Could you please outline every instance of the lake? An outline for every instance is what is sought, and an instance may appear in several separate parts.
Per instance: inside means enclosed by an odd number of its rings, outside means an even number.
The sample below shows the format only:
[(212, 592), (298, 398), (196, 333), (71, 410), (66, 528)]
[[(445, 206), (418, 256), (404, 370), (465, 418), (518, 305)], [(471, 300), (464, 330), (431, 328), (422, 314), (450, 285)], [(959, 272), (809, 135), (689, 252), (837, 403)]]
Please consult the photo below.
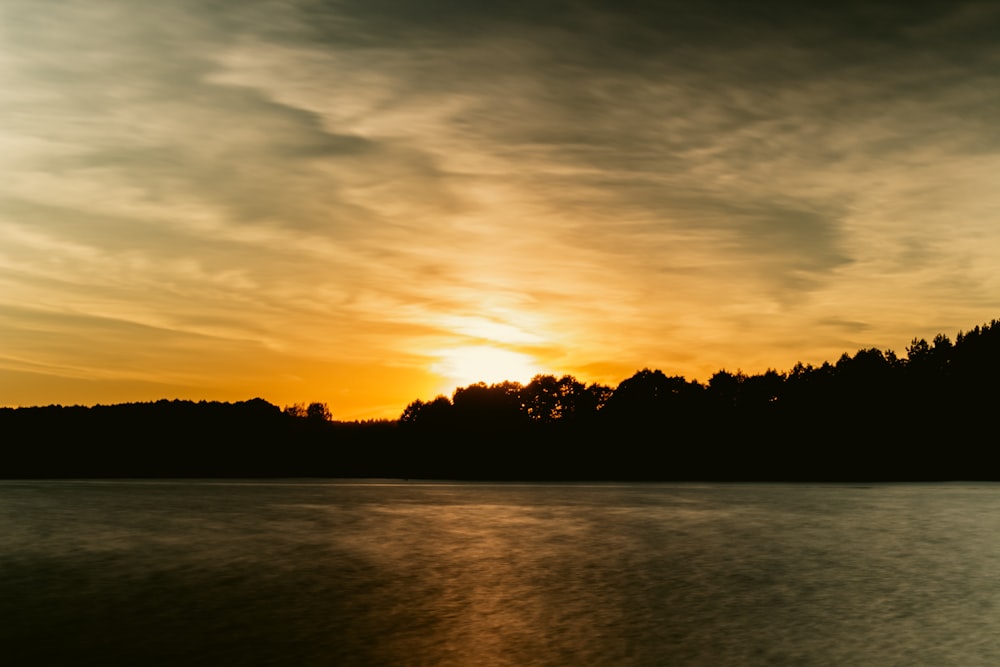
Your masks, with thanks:
[(0, 481), (0, 655), (5, 664), (200, 665), (409, 665), (445, 666), (706, 665), (967, 666), (1000, 664), (1000, 486), (987, 484), (889, 485), (505, 484), (313, 481)]

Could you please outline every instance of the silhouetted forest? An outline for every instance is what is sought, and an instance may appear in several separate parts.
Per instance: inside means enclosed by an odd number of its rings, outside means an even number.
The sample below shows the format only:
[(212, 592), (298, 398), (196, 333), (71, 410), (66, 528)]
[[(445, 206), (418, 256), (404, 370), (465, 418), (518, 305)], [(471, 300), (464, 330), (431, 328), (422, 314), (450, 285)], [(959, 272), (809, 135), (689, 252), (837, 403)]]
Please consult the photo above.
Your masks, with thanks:
[(285, 476), (490, 479), (753, 480), (851, 481), (900, 480), (1000, 480), (994, 412), (1000, 398), (1000, 320), (950, 337), (939, 333), (931, 342), (914, 338), (902, 358), (890, 350), (864, 349), (818, 366), (798, 364), (787, 372), (771, 370), (755, 375), (719, 370), (705, 384), (645, 368), (614, 388), (543, 374), (526, 383), (472, 384), (431, 400), (414, 400), (396, 421), (338, 422), (322, 402), (279, 408), (260, 399), (236, 403), (165, 401), (107, 406), (0, 409), (0, 433), (4, 434), (0, 477), (274, 477)]

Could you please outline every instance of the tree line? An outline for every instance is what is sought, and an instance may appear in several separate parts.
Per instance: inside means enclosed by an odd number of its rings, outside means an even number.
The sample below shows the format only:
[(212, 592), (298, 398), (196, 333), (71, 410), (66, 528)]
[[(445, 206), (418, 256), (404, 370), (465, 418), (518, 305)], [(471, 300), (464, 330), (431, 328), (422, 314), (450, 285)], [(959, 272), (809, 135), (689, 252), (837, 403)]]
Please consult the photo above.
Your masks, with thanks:
[(491, 467), (514, 477), (523, 468), (547, 478), (808, 479), (814, 480), (881, 479), (1000, 479), (1000, 450), (991, 440), (1000, 390), (1000, 322), (994, 320), (951, 338), (940, 333), (930, 341), (915, 337), (903, 354), (868, 347), (817, 366), (799, 363), (787, 371), (768, 370), (754, 374), (720, 369), (704, 383), (650, 369), (641, 370), (615, 387), (582, 383), (571, 376), (538, 375), (529, 383), (474, 384), (429, 401), (417, 400), (406, 407), (399, 419), (400, 432), (428, 438), (447, 451), (439, 459), (458, 462), (451, 469), (489, 473), (465, 447), (474, 443), (491, 451)]
[(902, 355), (869, 347), (818, 366), (799, 363), (789, 370), (753, 374), (719, 370), (704, 383), (650, 369), (640, 370), (614, 387), (544, 374), (527, 382), (479, 383), (456, 389), (451, 396), (411, 402), (396, 421), (337, 422), (323, 402), (279, 408), (261, 399), (235, 403), (166, 401), (109, 406), (0, 409), (0, 432), (3, 437), (0, 477), (182, 476), (302, 476), (497, 479), (865, 480), (1000, 479), (1000, 456), (992, 440), (1000, 376), (1000, 323), (996, 320), (951, 338), (941, 333), (929, 341), (915, 338)]

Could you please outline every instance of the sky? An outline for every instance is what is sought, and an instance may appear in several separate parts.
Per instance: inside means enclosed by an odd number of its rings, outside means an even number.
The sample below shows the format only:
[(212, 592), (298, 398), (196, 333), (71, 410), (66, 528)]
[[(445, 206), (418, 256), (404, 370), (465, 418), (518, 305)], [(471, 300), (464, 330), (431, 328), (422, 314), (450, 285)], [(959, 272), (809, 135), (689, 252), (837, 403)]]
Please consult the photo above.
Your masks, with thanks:
[(902, 356), (911, 339), (967, 329), (1000, 316), (1000, 6), (991, 2), (792, 2), (591, 0), (480, 2), (469, 0), (0, 0), (0, 405), (92, 404), (179, 398), (232, 401), (260, 397), (277, 404), (326, 401), (336, 419), (394, 418), (415, 398), (427, 399), (477, 381), (528, 380), (538, 372), (615, 385), (644, 367), (705, 382), (719, 369), (752, 373), (826, 361), (863, 348), (893, 349)]

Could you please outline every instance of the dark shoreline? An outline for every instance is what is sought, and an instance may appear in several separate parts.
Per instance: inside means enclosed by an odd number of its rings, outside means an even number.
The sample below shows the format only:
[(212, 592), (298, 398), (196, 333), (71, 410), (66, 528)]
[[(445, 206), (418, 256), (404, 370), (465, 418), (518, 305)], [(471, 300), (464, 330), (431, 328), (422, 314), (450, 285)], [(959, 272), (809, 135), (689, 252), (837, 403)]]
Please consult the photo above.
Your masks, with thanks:
[(981, 419), (966, 419), (957, 426), (948, 414), (933, 423), (923, 420), (916, 429), (849, 418), (814, 429), (804, 417), (793, 422), (778, 413), (767, 419), (715, 418), (712, 430), (702, 428), (706, 416), (660, 425), (611, 422), (529, 424), (505, 428), (490, 424), (434, 429), (396, 422), (346, 423), (293, 417), (260, 399), (236, 404), (173, 401), (92, 408), (47, 407), (0, 411), (0, 432), (4, 433), (0, 479), (82, 478), (339, 478), (446, 479), (468, 481), (652, 481), (868, 483), (881, 482), (1000, 481), (999, 450), (983, 437), (993, 421), (984, 414)]

